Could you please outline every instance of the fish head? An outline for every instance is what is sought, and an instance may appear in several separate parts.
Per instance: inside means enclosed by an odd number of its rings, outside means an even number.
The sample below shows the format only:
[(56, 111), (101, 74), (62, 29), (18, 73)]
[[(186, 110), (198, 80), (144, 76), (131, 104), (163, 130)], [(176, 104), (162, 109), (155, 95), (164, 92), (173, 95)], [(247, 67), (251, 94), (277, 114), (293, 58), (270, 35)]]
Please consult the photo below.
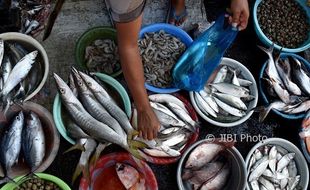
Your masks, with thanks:
[(79, 72), (80, 75), (85, 82), (86, 84), (91, 90), (92, 91), (95, 93), (96, 93), (100, 91), (99, 89), (102, 88), (95, 80), (96, 79), (94, 79), (88, 75), (82, 72)]
[(19, 122), (23, 122), (24, 120), (24, 116), (23, 111), (20, 111), (16, 117), (15, 116), (15, 120)]
[(30, 58), (30, 59), (34, 60), (37, 56), (38, 55), (38, 51), (36, 50), (28, 54)]
[(87, 92), (88, 90), (87, 86), (80, 75), (78, 71), (73, 67), (72, 66), (72, 70), (71, 70), (73, 75), (73, 79), (76, 83), (77, 86), (80, 91), (81, 89), (81, 92)]
[(30, 111), (28, 117), (27, 122), (27, 126), (30, 127), (35, 127), (39, 125), (35, 124), (40, 121), (40, 120), (37, 114), (32, 111)]
[(63, 101), (70, 102), (75, 99), (76, 99), (73, 93), (67, 84), (55, 73), (54, 74), (54, 78), (56, 82), (58, 89)]

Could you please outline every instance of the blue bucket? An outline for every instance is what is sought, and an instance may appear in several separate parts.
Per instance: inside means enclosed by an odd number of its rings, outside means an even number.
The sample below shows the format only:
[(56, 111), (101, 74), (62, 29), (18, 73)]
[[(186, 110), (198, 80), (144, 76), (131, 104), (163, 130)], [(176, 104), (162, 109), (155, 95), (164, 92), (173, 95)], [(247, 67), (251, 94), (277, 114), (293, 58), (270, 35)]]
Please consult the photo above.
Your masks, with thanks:
[[(140, 40), (142, 37), (143, 39), (144, 33), (151, 32), (157, 32), (161, 30), (164, 30), (165, 32), (170, 34), (180, 39), (186, 46), (187, 47), (189, 47), (193, 41), (191, 37), (183, 30), (173, 25), (169, 24), (161, 23), (157, 23), (159, 24), (153, 24), (143, 27), (140, 31), (139, 36)], [(147, 90), (157, 93), (173, 93), (178, 91), (181, 89), (170, 87), (172, 88), (158, 88), (149, 84), (145, 83), (145, 86)]]
[[(273, 43), (272, 41), (267, 38), (267, 37), (263, 32), (259, 25), (257, 17), (257, 11), (259, 4), (263, 1), (261, 0), (256, 0), (253, 10), (253, 15), (255, 31), (259, 39), (267, 46), (271, 46)], [(292, 49), (283, 47), (282, 51), (284, 52), (288, 52), (293, 53), (301, 52), (309, 48), (310, 48), (310, 32), (308, 35), (308, 40), (301, 45), (300, 47)], [(308, 22), (310, 22), (310, 9), (307, 5), (307, 0), (296, 0), (303, 8), (306, 12), (308, 17)], [(276, 44), (275, 44), (274, 48), (280, 50), (282, 47)]]
[[(263, 87), (262, 83), (262, 79), (264, 75), (265, 69), (267, 66), (268, 61), (266, 61), (261, 70), (259, 76), (259, 82), (258, 80), (259, 86), (259, 91), (264, 103), (264, 104), (268, 105), (270, 103), (268, 99), (269, 98), (265, 88)], [(305, 117), (305, 113), (293, 114), (287, 114), (274, 109), (272, 109), (273, 112), (282, 117), (288, 119), (301, 119)], [(306, 60), (300, 56), (292, 53), (281, 53), (280, 56), (281, 58), (285, 58), (289, 56), (294, 57), (299, 60), (304, 64), (308, 71), (310, 71), (310, 63)]]

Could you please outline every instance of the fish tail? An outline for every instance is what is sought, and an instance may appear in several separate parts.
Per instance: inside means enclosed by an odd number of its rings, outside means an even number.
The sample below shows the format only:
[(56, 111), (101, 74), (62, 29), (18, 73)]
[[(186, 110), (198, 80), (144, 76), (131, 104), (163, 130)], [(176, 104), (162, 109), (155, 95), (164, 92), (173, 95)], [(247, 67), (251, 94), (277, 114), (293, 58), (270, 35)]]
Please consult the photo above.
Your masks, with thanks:
[(76, 180), (81, 173), (83, 173), (83, 177), (87, 180), (88, 184), (91, 180), (90, 179), (89, 167), (89, 163), (88, 165), (87, 161), (85, 165), (83, 165), (79, 163), (78, 164), (76, 167), (76, 168), (72, 177), (72, 186)]
[(260, 107), (256, 107), (255, 110), (257, 112), (259, 112), (259, 122), (262, 123), (265, 119), (269, 113), (272, 107), (270, 106), (267, 107), (263, 106), (258, 106)]
[(145, 143), (137, 140), (132, 140), (131, 142), (130, 140), (129, 147), (132, 148), (136, 148), (134, 149), (141, 148), (146, 148), (149, 146)]
[(133, 138), (134, 137), (138, 135), (139, 135), (139, 131), (135, 130), (131, 130), (133, 131), (128, 132), (127, 139), (127, 141), (131, 141)]
[(85, 150), (85, 149), (84, 145), (78, 144), (76, 144), (74, 145), (65, 151), (63, 154), (65, 154), (74, 150), (80, 150), (84, 152)]
[(263, 51), (269, 55), (273, 56), (272, 55), (272, 54), (274, 47), (274, 42), (268, 49), (262, 46), (258, 45), (258, 49), (259, 48)]
[(90, 164), (88, 165), (92, 166), (96, 165), (97, 162), (102, 152), (105, 148), (111, 144), (112, 143), (100, 143), (97, 147), (95, 152), (91, 158), (90, 160)]
[(136, 158), (141, 160), (145, 158), (140, 154), (140, 153), (138, 149), (128, 148), (127, 151)]

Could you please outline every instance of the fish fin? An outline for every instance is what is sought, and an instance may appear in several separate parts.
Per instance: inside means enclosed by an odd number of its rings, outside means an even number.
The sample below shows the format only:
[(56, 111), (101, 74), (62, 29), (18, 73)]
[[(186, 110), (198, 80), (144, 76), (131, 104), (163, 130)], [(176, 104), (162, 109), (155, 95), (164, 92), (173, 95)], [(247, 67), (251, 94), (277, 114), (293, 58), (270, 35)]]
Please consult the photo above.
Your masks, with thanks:
[(6, 183), (12, 183), (18, 187), (20, 185), (12, 179), (7, 176), (6, 176), (2, 178), (0, 178), (0, 185)]
[(91, 157), (89, 165), (92, 166), (96, 165), (97, 162), (102, 152), (107, 146), (111, 145), (111, 143), (100, 143), (96, 148), (96, 150), (92, 157)]
[(86, 163), (85, 166), (84, 166), (79, 163), (78, 164), (76, 167), (76, 168), (72, 177), (72, 186), (76, 180), (81, 173), (83, 173), (83, 176), (87, 181), (89, 184), (90, 180), (89, 165), (86, 161)]
[(134, 149), (130, 148), (129, 147), (128, 152), (138, 159), (142, 160), (143, 159), (145, 158), (140, 154), (141, 153), (137, 150), (139, 149)]
[(145, 143), (137, 140), (131, 140), (129, 144), (130, 148), (146, 148), (149, 146)]
[(266, 107), (264, 106), (260, 106), (255, 108), (255, 112), (259, 112), (259, 122), (262, 123), (265, 119), (269, 113), (271, 109), (271, 106)]
[(258, 45), (257, 44), (258, 48), (259, 48), (263, 51), (269, 55), (269, 54), (273, 55), (272, 54), (274, 47), (274, 42), (268, 49), (262, 46)]
[(84, 145), (78, 144), (76, 144), (74, 145), (65, 151), (63, 154), (65, 154), (74, 150), (80, 150), (84, 152), (85, 150), (85, 149)]

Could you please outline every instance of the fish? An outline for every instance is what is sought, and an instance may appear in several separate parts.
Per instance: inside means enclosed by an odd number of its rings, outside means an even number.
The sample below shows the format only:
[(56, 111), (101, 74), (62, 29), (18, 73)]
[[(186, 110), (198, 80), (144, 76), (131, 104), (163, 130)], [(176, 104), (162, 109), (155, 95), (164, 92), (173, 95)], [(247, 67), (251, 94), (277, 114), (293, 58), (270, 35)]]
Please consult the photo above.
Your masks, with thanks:
[(83, 131), (77, 124), (72, 121), (70, 121), (67, 126), (66, 128), (67, 130), (67, 134), (71, 137), (75, 139), (88, 138), (90, 138), (90, 136)]
[(246, 111), (247, 109), (247, 107), (241, 99), (232, 95), (220, 93), (214, 92), (215, 96), (225, 103), (238, 109), (240, 109)]
[(239, 82), (240, 86), (247, 87), (251, 86), (253, 83), (252, 81), (240, 78), (237, 78), (238, 82)]
[(205, 182), (209, 180), (214, 177), (222, 169), (224, 165), (224, 163), (218, 161), (216, 162), (212, 162), (207, 164), (200, 169), (198, 170), (185, 169), (182, 175), (182, 179), (185, 180), (186, 180), (192, 184), (199, 186)]
[(266, 89), (268, 94), (272, 97), (278, 97), (273, 87), (273, 84), (270, 79), (266, 78), (263, 77), (262, 79), (263, 85)]
[(4, 84), (2, 91), (0, 92), (0, 96), (5, 97), (7, 96), (9, 92), (24, 79), (27, 75), (35, 62), (35, 60), (38, 54), (38, 52), (37, 50), (30, 53), (25, 56), (15, 65), (10, 74), (7, 80)]
[(120, 125), (108, 112), (97, 100), (93, 93), (89, 90), (87, 86), (80, 76), (78, 72), (79, 71), (73, 70), (73, 75), (75, 80), (77, 84), (78, 93), (84, 107), (94, 118), (112, 128), (118, 135), (122, 136), (122, 138), (126, 138), (128, 136)]
[(92, 139), (87, 139), (84, 146), (85, 146), (85, 151), (81, 153), (81, 154), (80, 158), (73, 175), (72, 178), (72, 184), (76, 181), (77, 177), (81, 174), (82, 171), (83, 175), (88, 182), (90, 182), (89, 164), (89, 160), (92, 153), (94, 152), (97, 145), (96, 141)]
[(108, 94), (103, 87), (98, 84), (93, 78), (85, 74), (86, 73), (79, 72), (79, 73), (82, 78), (86, 83), (88, 87), (92, 91), (96, 98), (110, 114), (111, 116), (115, 118), (126, 132), (127, 134), (131, 134), (135, 131), (131, 125), (127, 116), (121, 108), (116, 105), (112, 100), (111, 102), (111, 98), (107, 98)]
[(80, 150), (84, 152), (85, 150), (85, 144), (87, 141), (87, 139), (92, 139), (90, 138), (78, 138), (80, 139), (76, 139), (75, 144), (65, 151), (64, 152), (63, 154), (65, 154), (74, 150)]
[(216, 102), (219, 106), (220, 107), (225, 111), (234, 116), (241, 117), (245, 115), (245, 112), (243, 111), (230, 106), (227, 104), (223, 102), (217, 98), (214, 98)]
[(194, 169), (198, 169), (205, 165), (215, 158), (219, 153), (226, 149), (226, 147), (222, 145), (214, 143), (203, 143), (199, 145), (198, 145), (190, 154), (185, 164), (185, 168), (190, 169), (188, 168)]
[(208, 105), (217, 113), (219, 112), (219, 108), (214, 99), (212, 95), (207, 93), (206, 90), (203, 90), (199, 91), (200, 96), (205, 100), (205, 103), (206, 101)]
[(300, 89), (296, 84), (291, 81), (291, 68), (289, 63), (288, 60), (283, 60), (285, 61), (279, 60), (276, 64), (277, 69), (280, 76), (285, 86), (290, 93), (291, 91), (291, 93), (299, 96), (302, 93)]
[(241, 86), (238, 79), (236, 74), (236, 70), (232, 70), (233, 75), (232, 82), (231, 80), (232, 84), (233, 84), (237, 86)]
[(286, 113), (295, 114), (308, 111), (309, 109), (310, 111), (310, 100), (306, 100), (308, 101), (305, 101), (301, 103), (297, 106), (287, 110), (285, 110)]
[(191, 118), (191, 116), (179, 106), (177, 104), (171, 103), (167, 103), (168, 107), (181, 119), (193, 127), (194, 132), (195, 130), (195, 128), (199, 126), (199, 124)]
[(277, 164), (277, 170), (275, 171), (280, 171), (288, 165), (291, 160), (295, 157), (295, 153), (289, 153), (285, 155), (281, 158)]
[(12, 69), (12, 64), (9, 57), (5, 55), (4, 55), (2, 64), (1, 68), (2, 72), (2, 79), (4, 84), (6, 82), (8, 78), (10, 73), (11, 73)]
[(280, 111), (283, 111), (287, 109), (287, 104), (281, 101), (275, 101), (269, 104), (269, 105), (265, 107), (266, 106), (257, 107), (256, 110), (260, 112), (259, 115), (259, 121), (260, 123), (264, 121), (264, 120), (267, 116), (272, 108), (273, 109)]
[(98, 121), (94, 118), (85, 110), (83, 106), (75, 96), (68, 86), (58, 75), (54, 73), (54, 77), (62, 99), (63, 104), (64, 104), (67, 109), (68, 112), (71, 116), (74, 121), (74, 122), (79, 123), (80, 126), (86, 133), (94, 138), (100, 142), (109, 142), (114, 143), (128, 150), (128, 148), (127, 139), (122, 138), (122, 136), (118, 135), (115, 131), (108, 126)]
[(258, 182), (262, 184), (267, 190), (275, 190), (274, 185), (269, 181), (262, 177), (259, 177)]
[(257, 180), (253, 180), (255, 181), (250, 182), (250, 186), (252, 189), (253, 190), (260, 190), (259, 184)]
[(182, 141), (187, 140), (186, 138), (186, 134), (182, 133), (174, 135), (173, 135), (169, 137), (170, 138), (166, 140), (161, 143), (161, 144), (169, 147), (174, 146), (177, 144), (181, 143)]
[(217, 73), (213, 81), (213, 83), (219, 83), (224, 82), (225, 79), (227, 75), (228, 69), (229, 68), (225, 65), (224, 67), (223, 65)]
[(202, 98), (200, 94), (195, 92), (194, 95), (194, 97), (197, 103), (197, 105), (200, 109), (204, 113), (207, 115), (210, 115), (215, 118), (217, 117), (217, 114), (216, 113), (206, 101)]
[(2, 63), (2, 62), (4, 55), (4, 40), (2, 39), (0, 39), (0, 68)]
[(302, 69), (302, 65), (300, 61), (298, 59), (289, 57), (292, 61), (291, 62), (293, 66), (292, 65), (293, 75), (295, 79), (298, 84), (298, 85), (302, 90), (302, 91), (308, 95), (310, 95), (310, 81), (309, 74), (306, 70)]
[(171, 128), (167, 128), (159, 131), (159, 133), (165, 135), (173, 133), (178, 131), (182, 128), (178, 127), (169, 127)]
[(286, 167), (282, 170), (281, 174), (287, 177), (285, 178), (280, 180), (280, 188), (283, 189), (287, 186), (288, 182), (289, 173), (287, 167)]
[(45, 154), (45, 136), (39, 116), (35, 113), (31, 111), (26, 119), (26, 125), (23, 129), (22, 134), (22, 148), (24, 155), (25, 160), (28, 165), (31, 169), (31, 173), (32, 172), (36, 171), (41, 164), (44, 158)]
[(0, 180), (0, 185), (11, 180), (8, 176), (8, 175), (11, 170), (13, 165), (18, 162), (18, 158), (21, 150), (22, 142), (22, 132), (24, 124), (24, 115), (22, 111), (20, 111), (14, 118), (12, 123), (9, 128), (5, 131), (1, 139), (0, 150), (0, 161), (4, 171), (4, 178)]
[(279, 82), (274, 79), (275, 78), (270, 77), (270, 80), (271, 82), (275, 92), (280, 99), (282, 101), (287, 104), (291, 103), (290, 102), (290, 95), (288, 91), (282, 86), (281, 85)]
[(177, 157), (181, 155), (182, 154), (178, 151), (172, 149), (166, 146), (160, 146), (152, 149), (148, 149), (148, 148), (143, 149), (144, 152), (151, 156), (156, 157)]
[(131, 189), (135, 184), (139, 182), (140, 178), (140, 174), (135, 168), (128, 164), (120, 163), (116, 163), (115, 167), (117, 175), (120, 180), (126, 189)]
[(296, 177), (298, 172), (297, 169), (297, 167), (295, 161), (291, 161), (288, 166), (289, 176), (290, 177)]
[[(263, 161), (258, 165), (257, 166), (256, 168), (254, 164), (253, 169), (249, 175), (249, 179), (248, 177), (249, 182), (251, 182), (255, 180), (258, 180), (259, 178), (264, 172), (268, 166), (269, 162), (268, 157), (267, 159)], [(263, 157), (262, 159), (264, 159)]]
[(246, 97), (250, 96), (249, 91), (250, 90), (244, 87), (238, 86), (237, 86), (233, 84), (225, 83), (218, 83), (214, 84), (210, 84), (212, 88), (214, 88), (220, 92), (227, 94), (229, 94), (233, 95), (237, 97)]
[(230, 173), (231, 173), (230, 169), (227, 163), (214, 178), (205, 182), (201, 187), (200, 190), (204, 190), (215, 189), (219, 190), (224, 188), (225, 186)]
[(269, 154), (269, 167), (274, 174), (276, 171), (276, 167), (277, 159), (276, 161), (277, 150), (276, 146), (274, 146), (270, 149)]
[(300, 180), (301, 175), (300, 177), (300, 175), (297, 176), (293, 178), (290, 178), (288, 181), (288, 189), (290, 190), (294, 190), (297, 186)]
[(179, 99), (172, 95), (168, 94), (153, 94), (148, 96), (150, 101), (161, 103), (173, 103), (177, 105), (182, 108), (182, 109), (188, 113), (188, 111), (184, 103)]

